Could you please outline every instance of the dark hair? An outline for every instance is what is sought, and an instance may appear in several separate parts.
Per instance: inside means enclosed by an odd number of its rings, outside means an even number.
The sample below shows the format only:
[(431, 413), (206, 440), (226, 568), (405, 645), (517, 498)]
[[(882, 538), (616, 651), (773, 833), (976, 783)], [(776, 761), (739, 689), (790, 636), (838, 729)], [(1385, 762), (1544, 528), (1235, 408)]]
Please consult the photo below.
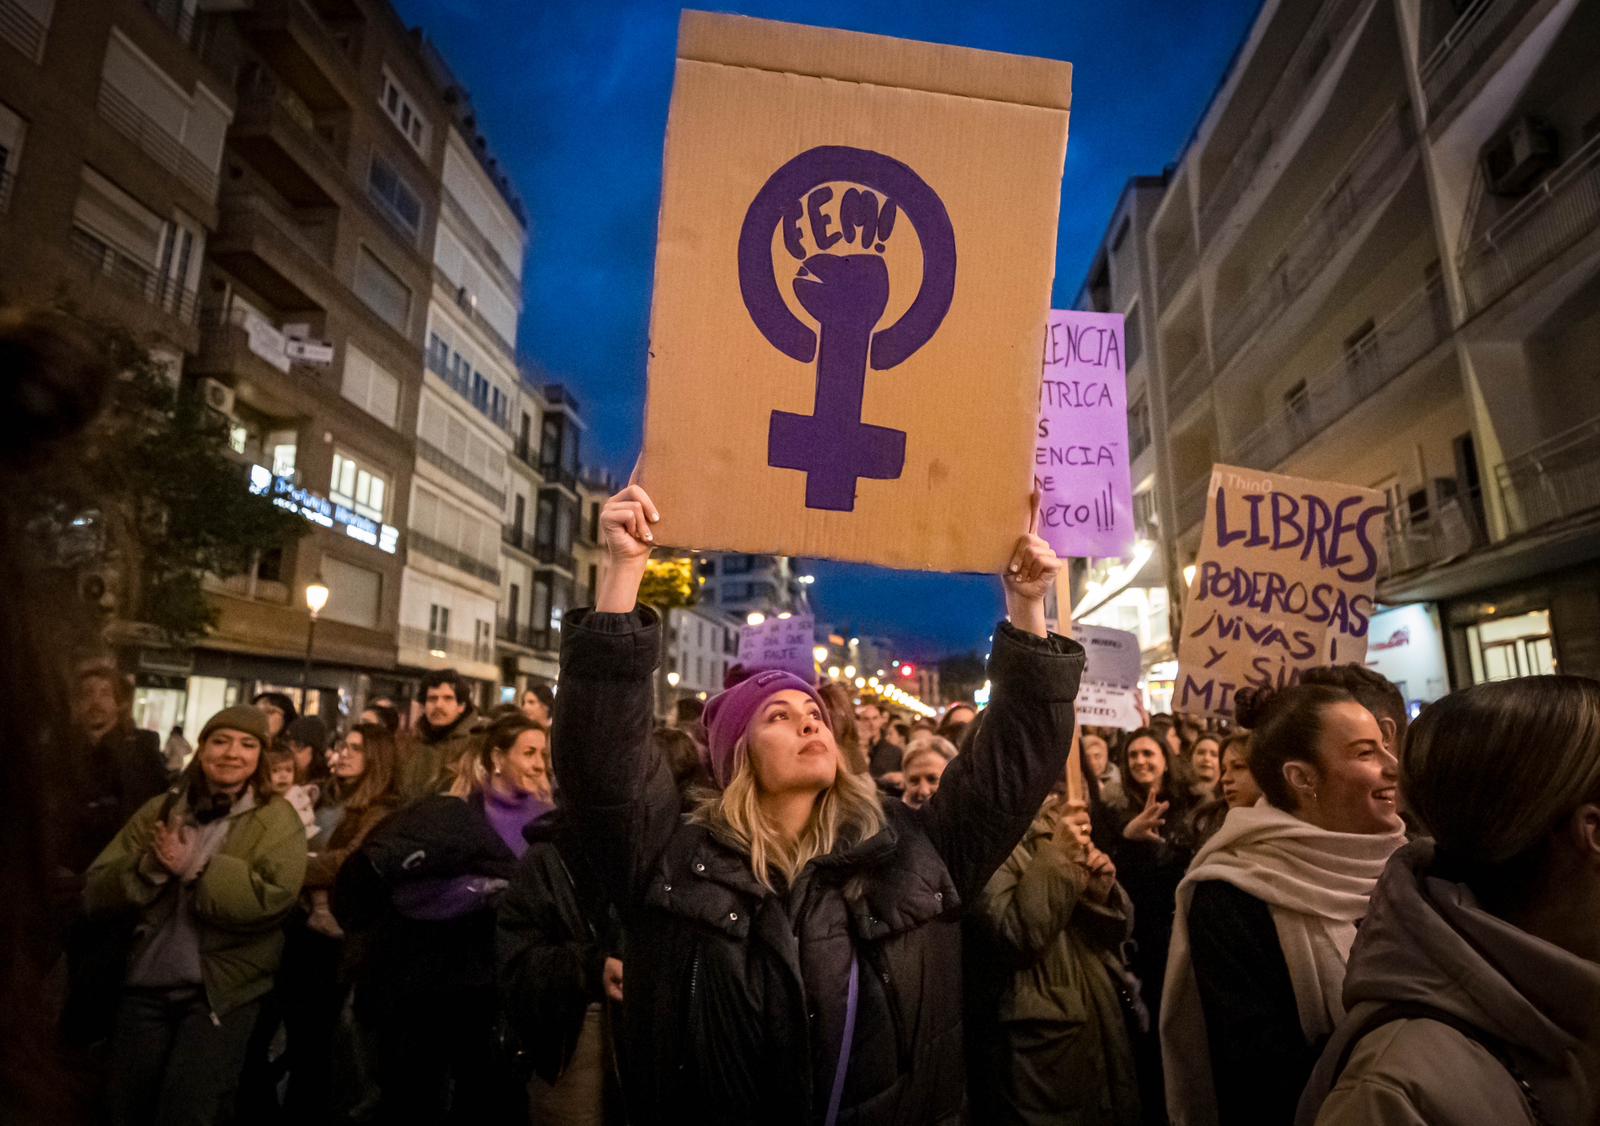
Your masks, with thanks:
[(972, 711), (976, 717), (978, 710), (974, 704), (963, 700), (953, 702), (946, 706), (945, 712), (936, 729), (936, 733), (959, 746), (961, 733), (973, 720), (955, 721), (950, 718), (952, 712), (959, 708), (964, 708)]
[(685, 730), (658, 726), (651, 732), (651, 744), (667, 765), (681, 794), (687, 795), (691, 789), (697, 788), (709, 791), (712, 787), (712, 779), (702, 759), (699, 746)]
[(678, 724), (682, 725), (700, 720), (704, 712), (705, 706), (704, 702), (695, 697), (684, 697), (674, 701), (674, 715)]
[(497, 752), (504, 754), (509, 751), (521, 735), (530, 730), (545, 732), (548, 738), (548, 728), (530, 719), (518, 710), (498, 717), (483, 730), (478, 738), (477, 759), (486, 772), (493, 772), (493, 754)]
[(298, 717), (298, 710), (288, 694), (276, 691), (264, 691), (256, 694), (250, 701), (253, 706), (259, 706), (260, 702), (266, 700), (283, 713), (284, 732)]
[(828, 680), (818, 685), (816, 690), (826, 709), (835, 740), (840, 752), (841, 759), (847, 770), (853, 773), (868, 773), (870, 765), (861, 744), (854, 720), (854, 704), (850, 693), (840, 682)]
[(262, 752), (263, 756), (268, 760), (269, 772), (272, 767), (286, 763), (293, 765), (294, 759), (293, 752), (280, 743), (270, 743), (265, 746)]
[(451, 687), (458, 703), (471, 707), (470, 685), (454, 668), (431, 670), (422, 677), (418, 690), (417, 699), (419, 703), (425, 703), (429, 689), (446, 686)]
[(1141, 739), (1149, 739), (1155, 743), (1164, 760), (1165, 768), (1158, 790), (1158, 799), (1171, 802), (1175, 808), (1188, 805), (1191, 798), (1188, 786), (1179, 782), (1180, 773), (1187, 779), (1186, 769), (1181, 759), (1173, 754), (1160, 730), (1154, 724), (1128, 731), (1115, 750), (1121, 778), (1121, 785), (1131, 808), (1136, 811), (1143, 807), (1149, 791), (1134, 779), (1128, 767), (1128, 755), (1133, 743)]
[(1234, 719), (1250, 731), (1249, 767), (1252, 775), (1271, 804), (1284, 812), (1294, 812), (1297, 802), (1282, 771), (1290, 761), (1306, 762), (1321, 770), (1317, 750), (1322, 732), (1322, 709), (1341, 703), (1358, 703), (1353, 695), (1340, 686), (1301, 682), (1281, 689), (1248, 687), (1237, 690), (1234, 700)]
[(556, 698), (554, 692), (548, 685), (540, 684), (528, 685), (524, 690), (523, 695), (531, 693), (543, 704), (545, 708), (553, 713)]
[(397, 709), (389, 705), (368, 703), (363, 710), (372, 712), (378, 719), (379, 724), (392, 734), (399, 731), (401, 717)]
[(80, 686), (87, 680), (101, 680), (111, 685), (115, 699), (119, 709), (125, 709), (132, 703), (133, 687), (127, 676), (114, 667), (107, 665), (92, 665), (81, 669), (78, 674), (77, 681)]
[(1300, 683), (1325, 685), (1342, 688), (1378, 719), (1389, 719), (1395, 727), (1394, 745), (1397, 750), (1401, 746), (1407, 731), (1409, 719), (1405, 700), (1397, 687), (1383, 675), (1361, 664), (1350, 663), (1309, 669), (1302, 672)]
[(1427, 706), (1412, 726), (1401, 759), (1401, 790), (1413, 812), (1436, 841), (1442, 873), (1468, 883), (1476, 893), (1494, 900), (1535, 891), (1551, 832), (1581, 804), (1600, 801), (1600, 681), (1578, 676), (1542, 675), (1479, 685), (1451, 694)]
[(909, 741), (911, 733), (911, 729), (908, 723), (900, 719), (896, 719), (890, 725), (900, 737), (904, 741)]
[(285, 727), (283, 734), (286, 741), (310, 746), (316, 754), (324, 754), (330, 745), (330, 733), (326, 724), (317, 716), (301, 716)]
[(371, 723), (357, 723), (349, 731), (361, 737), (365, 768), (354, 789), (343, 802), (347, 811), (363, 809), (381, 800), (395, 797), (398, 750), (395, 737), (385, 726)]

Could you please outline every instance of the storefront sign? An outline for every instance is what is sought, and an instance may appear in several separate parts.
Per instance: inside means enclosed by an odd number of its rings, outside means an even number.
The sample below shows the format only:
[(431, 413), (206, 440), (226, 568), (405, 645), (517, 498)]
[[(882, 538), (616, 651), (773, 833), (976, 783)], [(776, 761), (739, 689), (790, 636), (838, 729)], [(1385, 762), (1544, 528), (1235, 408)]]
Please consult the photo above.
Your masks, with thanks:
[(279, 507), (298, 514), (309, 521), (330, 529), (342, 528), (349, 537), (394, 555), (398, 546), (399, 529), (370, 519), (343, 505), (296, 485), (292, 478), (275, 476), (265, 466), (253, 465), (250, 470), (249, 489), (252, 494), (269, 497)]
[(285, 342), (285, 353), (290, 362), (324, 366), (331, 364), (334, 357), (334, 345), (318, 341), (292, 339)]

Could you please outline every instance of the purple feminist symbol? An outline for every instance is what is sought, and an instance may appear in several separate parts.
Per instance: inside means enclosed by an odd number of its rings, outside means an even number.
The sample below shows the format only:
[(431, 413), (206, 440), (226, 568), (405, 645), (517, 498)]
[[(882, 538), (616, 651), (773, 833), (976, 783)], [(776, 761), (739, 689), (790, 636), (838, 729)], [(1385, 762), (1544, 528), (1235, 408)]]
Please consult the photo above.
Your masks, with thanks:
[[(935, 335), (953, 299), (956, 265), (955, 239), (947, 211), (936, 193), (908, 166), (879, 153), (842, 146), (821, 146), (796, 156), (774, 173), (750, 204), (740, 235), (738, 252), (741, 295), (754, 324), (773, 347), (800, 363), (817, 362), (816, 393), (811, 416), (774, 410), (769, 426), (768, 465), (806, 472), (806, 507), (852, 512), (858, 478), (894, 480), (904, 471), (905, 432), (861, 421), (867, 367), (886, 371), (907, 359)], [(881, 252), (902, 210), (922, 243), (923, 279), (915, 300), (895, 324), (875, 332), (889, 300), (889, 274)], [(785, 249), (801, 263), (792, 282), (796, 300), (818, 322), (816, 332), (794, 315), (781, 294), (772, 263), (772, 235), (781, 223)], [(831, 200), (835, 183), (860, 185), (845, 190), (838, 207), (839, 230), (820, 209)], [(801, 236), (800, 220), (807, 218), (817, 252), (807, 255)], [(859, 248), (857, 253), (829, 253), (841, 241)]]

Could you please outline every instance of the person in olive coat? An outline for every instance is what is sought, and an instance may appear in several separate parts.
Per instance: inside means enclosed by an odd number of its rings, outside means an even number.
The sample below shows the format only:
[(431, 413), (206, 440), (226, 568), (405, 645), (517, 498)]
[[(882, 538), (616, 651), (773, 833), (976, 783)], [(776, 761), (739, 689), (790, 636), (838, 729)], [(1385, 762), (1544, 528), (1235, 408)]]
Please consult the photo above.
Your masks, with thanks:
[(197, 753), (173, 789), (143, 805), (89, 868), (83, 896), (89, 916), (136, 915), (135, 937), (112, 1038), (108, 1101), (113, 1123), (208, 1123), (228, 1120), (261, 997), (271, 989), (283, 945), (282, 924), (298, 896), (306, 870), (306, 840), (299, 817), (287, 802), (272, 794), (262, 752), (268, 738), (266, 720), (256, 708), (240, 705), (216, 713), (201, 731)]
[(684, 821), (671, 770), (651, 746), (651, 689), (659, 645), (658, 617), (635, 603), (657, 510), (643, 490), (633, 485), (606, 503), (600, 522), (609, 560), (593, 610), (571, 611), (565, 620), (554, 743), (556, 772), (595, 868), (617, 901), (625, 932), (624, 1079), (630, 1114), (639, 1123), (957, 1123), (964, 1103), (960, 914), (1023, 835), (1065, 762), (1074, 724), (1073, 702), (1085, 659), (1081, 645), (1046, 632), (1042, 600), (1061, 564), (1043, 540), (1028, 535), (1017, 545), (1003, 580), (1009, 620), (995, 629), (990, 670), (992, 697), (981, 733), (945, 774), (939, 791), (922, 809), (880, 803), (870, 778), (844, 770), (826, 712), (809, 682), (775, 669), (756, 673), (712, 700), (706, 712), (711, 773), (720, 790)]

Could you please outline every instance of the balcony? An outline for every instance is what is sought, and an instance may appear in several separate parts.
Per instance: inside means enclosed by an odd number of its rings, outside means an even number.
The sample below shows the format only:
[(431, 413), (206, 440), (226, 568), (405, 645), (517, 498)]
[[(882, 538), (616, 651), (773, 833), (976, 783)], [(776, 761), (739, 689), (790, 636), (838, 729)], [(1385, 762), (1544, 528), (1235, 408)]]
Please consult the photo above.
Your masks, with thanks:
[(515, 550), (533, 558), (535, 553), (531, 535), (521, 526), (513, 525), (502, 525), (502, 542)]
[(38, 19), (31, 10), (14, 0), (0, 0), (0, 39), (8, 42), (31, 61), (37, 63), (41, 60), (49, 24)]
[(207, 167), (179, 141), (141, 110), (136, 103), (110, 83), (102, 79), (98, 101), (98, 110), (101, 117), (136, 145), (148, 156), (201, 196), (208, 204), (215, 201), (217, 188), (217, 171)]
[(420, 627), (402, 626), (398, 631), (399, 648), (428, 652), (431, 657), (440, 660), (451, 660), (481, 664), (494, 664), (495, 658), (491, 645), (480, 645), (468, 640), (453, 638)]
[(1533, 0), (1474, 0), (1461, 13), (1447, 33), (1432, 49), (1421, 64), (1420, 72), (1429, 122), (1437, 120), (1490, 53), (1505, 42), (1509, 31), (1525, 12), (1534, 6)]
[(1168, 420), (1176, 419), (1211, 383), (1211, 374), (1206, 355), (1201, 350), (1191, 359), (1169, 385), (1167, 390), (1168, 408)]
[(1426, 520), (1394, 519), (1399, 513), (1393, 513), (1385, 531), (1388, 553), (1388, 567), (1385, 578), (1455, 558), (1485, 544), (1487, 540), (1481, 517), (1481, 495), (1467, 498), (1454, 497), (1447, 500)]
[(1190, 277), (1196, 272), (1197, 264), (1196, 251), (1191, 237), (1185, 228), (1180, 249), (1169, 258), (1163, 260), (1157, 279), (1157, 293), (1161, 309), (1172, 306), (1179, 291)]
[(576, 563), (574, 554), (569, 550), (563, 550), (552, 544), (546, 543), (534, 543), (532, 554), (541, 565), (553, 567), (566, 571), (570, 575), (576, 572)]
[(468, 242), (470, 251), (495, 274), (500, 286), (512, 294), (522, 294), (522, 284), (519, 276), (503, 256), (504, 248), (498, 247), (486, 237), (451, 191), (447, 187), (441, 190), (441, 214), (450, 217), (452, 228)]
[(81, 226), (74, 226), (68, 243), (72, 258), (86, 269), (91, 285), (102, 280), (122, 293), (142, 299), (145, 303), (172, 316), (184, 326), (194, 326), (197, 298), (196, 290), (183, 288), (179, 279), (160, 275), (154, 266), (143, 262), (111, 245), (97, 234)]
[(443, 450), (419, 437), (416, 443), (419, 456), (424, 460), (493, 504), (498, 510), (505, 507), (505, 496), (503, 488), (483, 478), (451, 457)]
[(1230, 463), (1268, 471), (1382, 389), (1448, 337), (1452, 328), (1442, 285), (1436, 281), (1418, 291), (1374, 329), (1373, 333), (1311, 381), (1302, 395), (1233, 446), (1227, 459)]
[(1461, 273), (1470, 311), (1475, 315), (1560, 253), (1600, 227), (1600, 134), (1578, 150), (1490, 227), (1461, 255)]
[(1306, 95), (1327, 61), (1338, 54), (1343, 40), (1364, 0), (1333, 0), (1313, 20), (1264, 101), (1251, 128), (1214, 184), (1206, 190), (1200, 214), (1201, 236), (1209, 245), (1265, 161), (1288, 132), (1305, 105)]
[(263, 52), (277, 72), (290, 83), (309, 105), (318, 110), (354, 107), (362, 100), (355, 76), (356, 68), (339, 37), (323, 20), (307, 0), (257, 0), (245, 21), (246, 37)]
[(1284, 240), (1284, 252), (1239, 300), (1222, 304), (1229, 312), (1216, 341), (1218, 369), (1226, 366), (1273, 315), (1281, 311), (1308, 288), (1337, 253), (1349, 244), (1352, 229), (1359, 225), (1365, 213), (1395, 190), (1409, 173), (1410, 163), (1404, 159), (1415, 141), (1407, 107), (1403, 102), (1387, 111), (1317, 201), (1310, 205), (1296, 229)]
[[(437, 266), (434, 267), (436, 283), (454, 296), (454, 303), (461, 314), (465, 316), (506, 356), (515, 356), (515, 347), (478, 310), (476, 297)], [(383, 201), (374, 198), (375, 204), (384, 209)], [(390, 222), (399, 222), (399, 218), (391, 217)], [(391, 215), (386, 208), (384, 214)]]
[(547, 484), (562, 486), (576, 497), (578, 479), (576, 470), (562, 467), (554, 463), (541, 461), (536, 467), (539, 473), (544, 477)]
[(500, 618), (496, 624), (496, 638), (508, 644), (526, 647), (530, 645), (530, 638), (533, 631), (527, 623)]
[(329, 216), (317, 226), (303, 226), (265, 197), (251, 193), (223, 196), (219, 228), (210, 246), (210, 255), (282, 310), (326, 309), (327, 297), (337, 286), (332, 271), (334, 225)]
[(498, 585), (500, 578), (499, 570), (463, 552), (413, 530), (408, 537), (411, 548), (437, 561), (452, 567), (463, 573), (493, 584)]
[(1507, 521), (1508, 534), (1526, 532), (1600, 506), (1600, 418), (1592, 418), (1497, 466), (1496, 480)]
[(326, 182), (337, 177), (345, 165), (344, 156), (332, 138), (319, 131), (316, 116), (299, 96), (270, 71), (258, 68), (240, 89), (238, 109), (229, 135), (229, 143), (290, 202), (299, 206), (330, 206), (336, 201)]

